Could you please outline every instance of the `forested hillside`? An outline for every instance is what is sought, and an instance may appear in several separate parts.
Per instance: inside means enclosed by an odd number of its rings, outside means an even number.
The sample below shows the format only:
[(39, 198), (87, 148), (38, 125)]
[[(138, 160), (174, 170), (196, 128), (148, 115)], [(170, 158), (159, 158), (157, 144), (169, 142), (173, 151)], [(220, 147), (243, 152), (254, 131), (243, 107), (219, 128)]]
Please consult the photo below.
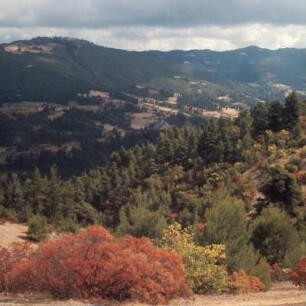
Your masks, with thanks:
[(178, 92), (184, 95), (183, 102), (193, 97), (202, 105), (214, 99), (227, 96), (233, 103), (238, 102), (252, 104), (258, 100), (278, 99), (283, 98), (285, 92), (291, 89), (295, 89), (305, 96), (305, 60), (306, 49), (280, 49), (275, 51), (253, 47), (224, 52), (204, 50), (158, 52), (160, 51), (135, 52), (101, 47), (87, 41), (82, 40), (58, 37), (53, 38), (39, 37), (26, 41), (19, 41), (0, 45), (0, 102), (41, 101), (54, 102), (65, 104), (78, 98), (78, 94), (86, 93), (93, 89), (115, 93), (127, 93), (143, 96), (148, 96), (148, 90), (164, 90), (168, 95), (172, 92)]
[[(190, 269), (187, 276), (194, 292), (207, 292), (222, 290), (225, 275), (243, 270), (248, 274), (259, 278), (268, 289), (271, 277), (268, 267), (278, 265), (287, 268), (295, 267), (300, 257), (306, 256), (306, 137), (306, 115), (305, 102), (300, 101), (293, 92), (284, 102), (259, 103), (249, 111), (242, 111), (236, 120), (226, 118), (212, 119), (201, 127), (191, 127), (173, 128), (162, 131), (156, 140), (113, 152), (108, 165), (93, 169), (81, 175), (64, 180), (60, 178), (57, 166), (51, 167), (49, 176), (41, 175), (38, 168), (24, 180), (13, 174), (0, 187), (0, 213), (3, 218), (15, 218), (29, 223), (31, 238), (38, 241), (46, 237), (48, 229), (71, 232), (92, 224), (99, 224), (107, 228), (117, 237), (129, 234), (135, 237), (147, 237), (169, 250), (173, 249), (181, 254), (184, 262)], [(191, 253), (206, 257), (209, 251), (208, 257), (215, 258), (209, 264), (216, 268), (214, 277), (205, 280), (196, 278), (188, 260)], [(216, 244), (216, 249), (204, 249), (211, 244)], [(183, 235), (186, 245), (181, 245)]]
[(6, 45), (1, 45), (0, 56), (1, 72), (0, 76), (1, 92), (0, 102), (33, 101), (49, 101), (65, 103), (76, 98), (78, 93), (83, 93), (96, 88), (118, 92), (127, 88), (138, 82), (144, 81), (162, 74), (171, 75), (169, 64), (163, 60), (156, 60), (144, 54), (100, 47), (86, 41), (61, 38), (37, 38), (30, 41), (22, 41)]
[[(132, 147), (137, 144), (142, 145), (147, 140), (155, 141), (159, 132), (166, 128), (197, 127), (206, 123), (207, 118), (223, 116), (236, 119), (239, 112), (253, 106), (258, 102), (273, 101), (282, 101), (294, 88), (300, 100), (305, 100), (305, 49), (289, 49), (271, 50), (252, 47), (225, 52), (216, 52), (208, 50), (198, 50), (161, 52), (157, 51), (135, 52), (102, 47), (84, 40), (57, 37), (51, 38), (39, 37), (31, 40), (19, 41), (0, 45), (0, 180), (4, 179), (8, 173), (17, 173), (24, 178), (37, 166), (44, 177), (54, 163), (59, 165), (59, 174), (65, 178), (82, 173), (91, 169), (95, 166), (104, 166), (110, 161), (110, 152)], [(280, 111), (276, 106), (275, 112), (276, 122)]]

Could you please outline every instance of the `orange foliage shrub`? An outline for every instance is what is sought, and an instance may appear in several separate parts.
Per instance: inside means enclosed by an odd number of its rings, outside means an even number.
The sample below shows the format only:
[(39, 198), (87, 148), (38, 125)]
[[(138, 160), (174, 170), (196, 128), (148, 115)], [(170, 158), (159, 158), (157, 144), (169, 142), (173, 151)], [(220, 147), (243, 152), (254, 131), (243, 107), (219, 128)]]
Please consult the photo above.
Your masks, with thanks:
[(257, 292), (261, 290), (265, 287), (264, 285), (258, 277), (252, 276), (247, 275), (245, 271), (242, 270), (238, 272), (234, 272), (229, 278), (229, 287), (230, 291), (237, 293), (246, 293)]
[(26, 259), (30, 256), (32, 250), (29, 243), (17, 242), (19, 243), (12, 243), (10, 249), (0, 248), (0, 293), (9, 289), (8, 285), (8, 275), (12, 269), (22, 261)]
[(294, 174), (297, 181), (302, 184), (306, 184), (306, 172), (305, 170), (301, 170), (299, 171), (298, 171), (295, 173)]
[(9, 275), (10, 287), (13, 292), (34, 291), (45, 291), (61, 298), (83, 298), (96, 297), (116, 299), (135, 299), (151, 303), (164, 303), (169, 299), (184, 296), (188, 296), (190, 292), (184, 277), (183, 265), (179, 256), (175, 253), (162, 250), (155, 248), (149, 239), (144, 238), (140, 239), (128, 237), (116, 239), (103, 227), (93, 226), (74, 234), (67, 235), (58, 239), (43, 242), (35, 254), (27, 260), (22, 261), (13, 268)]
[(299, 262), (295, 268), (290, 271), (290, 280), (296, 285), (302, 287), (306, 287), (306, 257), (299, 259)]
[(256, 188), (252, 186), (248, 186), (245, 191), (245, 196), (246, 200), (252, 201), (253, 199), (254, 201), (255, 195), (256, 197), (257, 192)]

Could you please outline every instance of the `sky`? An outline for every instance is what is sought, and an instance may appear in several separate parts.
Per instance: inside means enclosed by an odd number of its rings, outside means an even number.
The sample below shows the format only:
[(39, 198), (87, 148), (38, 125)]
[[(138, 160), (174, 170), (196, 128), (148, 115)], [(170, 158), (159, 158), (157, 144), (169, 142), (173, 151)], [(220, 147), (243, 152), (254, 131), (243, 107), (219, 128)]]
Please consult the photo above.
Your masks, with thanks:
[(200, 49), (227, 50), (239, 48), (251, 45), (272, 49), (289, 47), (306, 48), (306, 0), (139, 0), (0, 0), (0, 43), (11, 42), (15, 40), (28, 39), (38, 36), (62, 36), (86, 39), (99, 45), (130, 50), (145, 50)]

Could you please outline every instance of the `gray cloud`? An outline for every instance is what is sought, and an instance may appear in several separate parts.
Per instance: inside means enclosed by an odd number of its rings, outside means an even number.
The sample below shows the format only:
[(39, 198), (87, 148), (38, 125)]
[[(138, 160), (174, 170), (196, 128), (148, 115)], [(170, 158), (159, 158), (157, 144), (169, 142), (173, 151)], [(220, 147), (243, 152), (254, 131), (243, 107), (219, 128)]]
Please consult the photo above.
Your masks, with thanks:
[(38, 27), (79, 28), (96, 28), (118, 26), (160, 26), (177, 28), (191, 26), (216, 25), (230, 25), (250, 23), (267, 23), (281, 25), (293, 24), (297, 25), (306, 24), (305, 14), (306, 10), (306, 0), (216, 0), (156, 0), (152, 1), (140, 0), (118, 0), (114, 1), (106, 0), (1, 0), (0, 7), (0, 26), (5, 27)]
[(283, 47), (293, 47), (306, 48), (306, 26), (298, 26), (294, 25), (284, 26), (278, 26), (258, 24), (249, 24), (251, 25), (235, 26), (230, 27), (220, 26), (214, 26), (192, 27), (180, 29), (175, 29), (160, 27), (151, 28), (149, 27), (129, 27), (131, 28), (120, 27), (101, 29), (37, 28), (32, 27), (28, 28), (0, 28), (0, 41), (5, 42), (9, 42), (20, 39), (29, 39), (36, 36), (62, 36), (80, 38), (86, 39), (100, 45), (131, 50), (139, 50), (158, 49), (162, 50), (179, 49), (204, 49), (225, 50), (243, 47), (250, 45), (258, 45), (262, 47), (275, 49)]
[(268, 48), (291, 47), (306, 47), (306, 20), (305, 16), (306, 8), (306, 0), (203, 0), (100, 0), (0, 0), (0, 42), (8, 42), (19, 39), (27, 39), (37, 36), (67, 36), (87, 39), (101, 45), (135, 50), (154, 49), (168, 50), (176, 48), (180, 49), (207, 48), (220, 50), (237, 48), (253, 44)]

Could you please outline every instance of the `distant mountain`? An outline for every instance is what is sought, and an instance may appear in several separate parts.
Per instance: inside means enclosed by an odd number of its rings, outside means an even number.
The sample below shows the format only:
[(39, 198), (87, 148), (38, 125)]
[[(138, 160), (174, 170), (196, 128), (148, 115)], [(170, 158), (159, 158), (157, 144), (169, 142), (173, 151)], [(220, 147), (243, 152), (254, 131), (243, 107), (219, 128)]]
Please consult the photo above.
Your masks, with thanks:
[(172, 66), (169, 61), (156, 58), (146, 54), (100, 47), (86, 41), (63, 38), (37, 38), (27, 41), (20, 41), (9, 44), (0, 45), (0, 101), (33, 100), (62, 100), (71, 99), (75, 94), (96, 88), (116, 91), (125, 89), (139, 82), (144, 82), (156, 76), (170, 76)]
[[(175, 51), (165, 52), (157, 51), (137, 52), (101, 47), (84, 40), (57, 37), (53, 38), (38, 37), (31, 40), (14, 42), (0, 45), (0, 102), (35, 101), (45, 101), (66, 102), (75, 98), (78, 93), (83, 93), (93, 89), (98, 89), (111, 92), (131, 92), (139, 85), (146, 87), (161, 87), (165, 90), (173, 91), (179, 88), (184, 92), (189, 81), (200, 81), (221, 86), (224, 93), (239, 91), (245, 91), (245, 86), (262, 86), (279, 84), (301, 90), (305, 90), (306, 84), (306, 49), (280, 49), (274, 51), (251, 46), (246, 48), (231, 51), (221, 52), (206, 50)], [(181, 83), (178, 88), (176, 82), (180, 79), (185, 80), (186, 84)]]
[[(190, 64), (192, 69), (188, 69), (190, 77), (199, 78), (204, 78), (210, 81), (214, 81), (261, 82), (271, 81), (277, 83), (282, 83), (300, 89), (305, 89), (306, 81), (306, 49), (281, 49), (275, 50), (264, 49), (254, 46), (244, 48), (230, 51), (217, 52), (208, 50), (172, 51), (168, 52), (150, 51), (148, 53), (160, 59), (169, 59), (174, 60), (179, 64)], [(185, 69), (181, 68), (182, 72)]]

